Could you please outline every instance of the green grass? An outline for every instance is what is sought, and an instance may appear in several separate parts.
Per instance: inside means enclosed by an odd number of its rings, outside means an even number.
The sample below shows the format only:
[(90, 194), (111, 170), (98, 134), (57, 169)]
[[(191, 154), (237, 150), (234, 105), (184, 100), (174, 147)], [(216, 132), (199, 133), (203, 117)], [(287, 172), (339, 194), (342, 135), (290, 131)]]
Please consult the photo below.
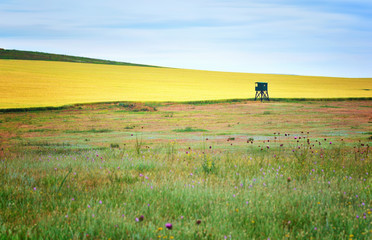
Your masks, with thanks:
[[(0, 195), (0, 234), (2, 238), (55, 239), (155, 239), (161, 237), (180, 239), (222, 239), (226, 238), (239, 239), (346, 239), (352, 234), (356, 240), (370, 238), (371, 202), (371, 178), (366, 174), (371, 172), (370, 156), (365, 146), (352, 144), (362, 150), (355, 154), (341, 141), (330, 144), (324, 140), (320, 146), (310, 139), (312, 149), (306, 146), (299, 149), (295, 147), (306, 143), (306, 138), (299, 141), (283, 142), (283, 147), (273, 142), (262, 150), (257, 144), (247, 146), (247, 150), (232, 150), (221, 152), (214, 152), (213, 148), (205, 150), (201, 141), (191, 152), (175, 151), (177, 157), (170, 161), (166, 149), (148, 150), (139, 155), (133, 149), (88, 150), (84, 152), (57, 155), (52, 152), (41, 154), (25, 151), (16, 157), (3, 159), (0, 163), (1, 178)], [(173, 223), (173, 230), (167, 230), (164, 223)], [(143, 221), (136, 221), (141, 215), (145, 217)]]
[(32, 129), (28, 130), (28, 132), (43, 132), (54, 131), (51, 129)]
[(179, 132), (206, 132), (208, 131), (204, 129), (200, 129), (191, 127), (186, 127), (182, 129), (176, 129), (172, 131)]
[(85, 130), (66, 130), (65, 133), (106, 133), (111, 132), (114, 130), (106, 129), (99, 129), (91, 128), (93, 129)]
[[(210, 104), (199, 106), (165, 104), (157, 107), (158, 111), (135, 114), (131, 112), (115, 113), (119, 103), (112, 105), (82, 106), (78, 108), (53, 111), (1, 113), (0, 146), (0, 239), (160, 239), (226, 239), (286, 239), (371, 239), (372, 196), (371, 191), (371, 144), (368, 113), (357, 107), (371, 102), (350, 102), (336, 102), (344, 111), (324, 111), (323, 102), (281, 103)], [(136, 131), (122, 131), (127, 126), (135, 126)], [(173, 230), (166, 229), (165, 223), (173, 223)], [(187, 131), (200, 129), (208, 132)], [(144, 215), (144, 221), (135, 221)], [(173, 117), (163, 117), (171, 112)], [(263, 114), (266, 110), (272, 114)]]
[(23, 108), (16, 108), (0, 109), (0, 112), (3, 113), (21, 112), (32, 112), (47, 111), (58, 110), (67, 109), (73, 107), (70, 105), (64, 105), (66, 106), (54, 107), (41, 107)]
[(41, 141), (37, 142), (29, 142), (22, 144), (25, 146), (30, 146), (47, 147), (45, 146), (50, 147), (69, 147), (72, 145), (69, 143), (64, 143), (66, 142), (60, 143), (55, 143), (47, 141)]
[[(54, 107), (50, 106), (46, 107), (15, 108), (10, 108), (0, 109), (0, 113), (34, 112), (60, 110), (77, 109), (81, 109), (85, 106), (93, 105), (97, 106), (109, 104), (118, 104), (119, 107), (124, 108), (124, 110), (115, 110), (119, 113), (123, 113), (132, 111), (134, 113), (142, 114), (146, 113), (150, 111), (157, 111), (157, 108), (166, 105), (178, 103), (181, 104), (186, 104), (198, 106), (218, 104), (221, 103), (243, 103), (249, 101), (254, 101), (254, 98), (248, 98), (246, 99), (232, 99), (210, 100), (191, 101), (179, 102), (171, 102), (167, 101), (161, 102), (141, 102), (141, 103), (133, 101), (121, 102), (112, 101), (108, 102), (100, 102), (72, 104), (62, 106)], [(296, 98), (273, 98), (266, 102), (267, 103), (273, 102), (292, 103), (310, 104), (319, 102), (346, 101), (368, 101), (372, 100), (372, 98), (362, 97), (360, 98)], [(132, 109), (128, 106), (134, 105), (145, 106), (142, 108)], [(323, 107), (328, 108), (339, 108), (325, 105)], [(358, 106), (363, 107), (369, 108), (372, 106)]]
[(341, 108), (337, 106), (321, 105), (323, 106), (321, 106), (319, 107), (326, 108)]

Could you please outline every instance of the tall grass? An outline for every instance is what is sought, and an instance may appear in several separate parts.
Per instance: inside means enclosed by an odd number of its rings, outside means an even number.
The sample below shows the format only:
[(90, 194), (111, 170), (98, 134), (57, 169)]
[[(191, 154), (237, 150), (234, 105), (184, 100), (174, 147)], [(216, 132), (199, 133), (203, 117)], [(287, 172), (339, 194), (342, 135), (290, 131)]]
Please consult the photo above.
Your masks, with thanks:
[(141, 154), (141, 150), (143, 146), (143, 143), (142, 134), (138, 134), (138, 133), (134, 136), (136, 136), (135, 145), (135, 153), (136, 151), (137, 155), (140, 155)]
[[(38, 153), (24, 149), (23, 153), (16, 156), (5, 155), (0, 162), (0, 239), (143, 239), (291, 239), (371, 239), (371, 172), (372, 168), (369, 147), (366, 143), (331, 142), (324, 139), (309, 139), (306, 135), (296, 139), (287, 137), (276, 141), (247, 143), (246, 148), (233, 148), (228, 142), (223, 150), (212, 141), (203, 142), (189, 149), (180, 143), (169, 145), (159, 145), (146, 151), (140, 151), (141, 140), (137, 138), (135, 148), (128, 149), (91, 150), (58, 154), (52, 151), (48, 153)], [(172, 223), (171, 231), (165, 227), (165, 223)]]

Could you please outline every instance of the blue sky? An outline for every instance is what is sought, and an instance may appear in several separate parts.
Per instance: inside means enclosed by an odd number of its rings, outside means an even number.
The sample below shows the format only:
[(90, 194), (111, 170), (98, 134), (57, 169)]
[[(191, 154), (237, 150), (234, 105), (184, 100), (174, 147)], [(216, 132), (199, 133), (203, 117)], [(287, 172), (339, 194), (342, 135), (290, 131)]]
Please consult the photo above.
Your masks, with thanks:
[(290, 74), (345, 77), (372, 77), (372, 0), (326, 0), (322, 1), (280, 0), (191, 0), (184, 1), (172, 0), (123, 0), (119, 1), (115, 0), (0, 0), (0, 47), (8, 49), (30, 50), (81, 56), (181, 68), (241, 72)]

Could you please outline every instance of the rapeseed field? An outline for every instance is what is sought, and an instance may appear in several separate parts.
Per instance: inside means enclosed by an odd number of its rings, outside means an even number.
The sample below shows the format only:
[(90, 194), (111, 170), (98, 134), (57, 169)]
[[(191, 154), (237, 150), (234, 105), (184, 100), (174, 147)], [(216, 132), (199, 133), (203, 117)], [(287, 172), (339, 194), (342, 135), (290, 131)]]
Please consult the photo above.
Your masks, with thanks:
[(104, 65), (95, 64), (26, 60), (0, 60), (0, 108), (13, 108), (55, 106), (78, 103), (121, 101), (187, 101), (229, 99), (240, 99), (255, 98), (254, 83), (258, 81), (268, 82), (270, 98), (342, 98), (371, 97), (372, 78), (345, 78), (323, 77), (265, 74), (241, 73), (148, 67)]

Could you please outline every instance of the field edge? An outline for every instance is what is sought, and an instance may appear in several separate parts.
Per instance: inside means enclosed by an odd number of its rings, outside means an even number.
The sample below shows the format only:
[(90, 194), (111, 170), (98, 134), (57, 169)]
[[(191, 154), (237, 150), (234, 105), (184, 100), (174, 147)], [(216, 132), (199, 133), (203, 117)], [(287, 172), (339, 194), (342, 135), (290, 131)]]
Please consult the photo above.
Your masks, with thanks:
[[(70, 104), (58, 106), (28, 107), (22, 108), (0, 108), (0, 113), (21, 112), (28, 112), (45, 111), (70, 109), (83, 106), (95, 105), (114, 104), (130, 104), (139, 103), (147, 105), (153, 105), (162, 106), (165, 104), (178, 104), (201, 105), (213, 104), (226, 103), (234, 103), (251, 101), (255, 101), (254, 98), (246, 98), (242, 99), (236, 98), (238, 99), (223, 99), (209, 100), (187, 101), (116, 101), (100, 102), (80, 103)], [(371, 101), (372, 97), (362, 97), (358, 98), (271, 98), (270, 101), (262, 101), (267, 103), (272, 102), (297, 102), (314, 101), (318, 102), (342, 101)]]

